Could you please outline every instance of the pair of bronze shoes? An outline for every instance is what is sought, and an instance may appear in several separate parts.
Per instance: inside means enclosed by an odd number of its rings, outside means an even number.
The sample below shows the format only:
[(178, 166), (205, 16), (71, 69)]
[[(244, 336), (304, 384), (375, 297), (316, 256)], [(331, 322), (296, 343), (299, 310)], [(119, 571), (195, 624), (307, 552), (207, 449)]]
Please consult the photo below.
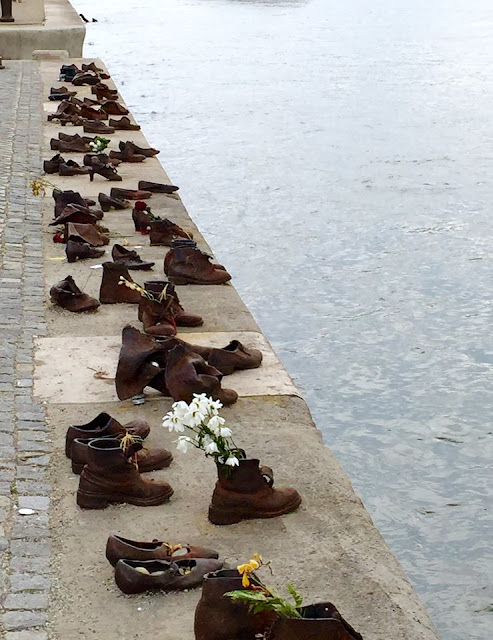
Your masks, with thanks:
[(127, 594), (134, 594), (152, 590), (173, 591), (187, 590), (201, 585), (206, 574), (221, 569), (224, 564), (218, 560), (218, 553), (211, 549), (185, 544), (178, 544), (174, 545), (161, 541), (143, 542), (126, 539), (120, 536), (113, 535), (108, 538), (106, 546), (106, 556), (111, 565), (115, 567), (115, 581), (120, 590)]
[(221, 382), (223, 377), (237, 370), (260, 367), (263, 353), (255, 349), (248, 349), (239, 342), (234, 341), (224, 349), (219, 349), (189, 344), (175, 337), (164, 338), (158, 341), (128, 325), (122, 331), (122, 345), (115, 380), (117, 394), (121, 401), (138, 395), (148, 386), (177, 401), (182, 400), (190, 403), (195, 394), (205, 393), (227, 406), (236, 402), (238, 395), (234, 390), (222, 388)]

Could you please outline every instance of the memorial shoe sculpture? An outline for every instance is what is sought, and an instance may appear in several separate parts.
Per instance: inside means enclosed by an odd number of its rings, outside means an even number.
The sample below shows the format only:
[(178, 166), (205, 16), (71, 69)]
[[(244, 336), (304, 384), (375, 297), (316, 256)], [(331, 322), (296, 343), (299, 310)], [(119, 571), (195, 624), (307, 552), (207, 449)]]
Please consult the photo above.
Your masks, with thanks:
[(188, 435), (179, 435), (176, 448), (184, 453), (191, 447), (201, 449), (207, 457), (212, 457), (217, 467), (218, 477), (209, 509), (209, 519), (213, 524), (224, 525), (236, 523), (246, 519), (278, 517), (296, 510), (301, 503), (301, 497), (296, 490), (291, 488), (277, 489), (273, 487), (273, 473), (269, 467), (259, 467), (259, 459), (248, 459), (244, 450), (239, 448), (234, 442), (231, 429), (225, 426), (225, 420), (218, 415), (222, 403), (203, 394), (195, 394), (193, 400), (188, 404), (182, 401), (174, 403), (172, 409), (163, 419), (163, 426), (172, 431)]
[(172, 544), (164, 541), (154, 540), (151, 542), (144, 542), (127, 539), (117, 535), (109, 535), (106, 546), (106, 557), (112, 566), (116, 566), (117, 562), (122, 559), (127, 559), (145, 561), (159, 560), (172, 561), (196, 558), (202, 558), (217, 559), (219, 556), (217, 552), (211, 549), (187, 544)]

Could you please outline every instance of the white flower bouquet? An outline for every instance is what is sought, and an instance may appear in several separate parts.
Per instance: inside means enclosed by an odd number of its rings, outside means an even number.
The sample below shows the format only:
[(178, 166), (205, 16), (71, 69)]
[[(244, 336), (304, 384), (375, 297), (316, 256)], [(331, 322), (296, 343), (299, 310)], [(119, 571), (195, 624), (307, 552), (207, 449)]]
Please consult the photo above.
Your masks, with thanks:
[(163, 420), (163, 426), (168, 428), (170, 432), (184, 433), (186, 430), (189, 435), (179, 435), (177, 442), (177, 449), (186, 453), (191, 446), (203, 450), (205, 455), (213, 458), (217, 464), (226, 467), (234, 467), (239, 465), (239, 460), (245, 458), (245, 454), (243, 450), (237, 447), (232, 438), (232, 430), (225, 426), (225, 420), (219, 416), (219, 411), (223, 406), (221, 402), (208, 397), (204, 394), (194, 394), (194, 398), (190, 404), (183, 401), (175, 402), (172, 406), (172, 410), (166, 414)]

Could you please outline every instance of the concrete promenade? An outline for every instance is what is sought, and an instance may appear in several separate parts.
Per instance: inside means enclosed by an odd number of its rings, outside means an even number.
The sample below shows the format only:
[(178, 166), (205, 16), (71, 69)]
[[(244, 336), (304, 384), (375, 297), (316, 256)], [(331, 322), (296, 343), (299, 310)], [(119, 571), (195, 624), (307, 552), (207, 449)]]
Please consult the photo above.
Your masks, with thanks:
[[(63, 129), (45, 118), (58, 104), (46, 101), (49, 87), (57, 84), (59, 62), (9, 62), (7, 70), (0, 72), (0, 222), (2, 259), (0, 277), (0, 505), (3, 591), (1, 629), (7, 640), (140, 640), (157, 637), (161, 640), (193, 640), (193, 613), (201, 592), (124, 596), (114, 584), (113, 571), (103, 555), (109, 533), (142, 540), (162, 539), (214, 547), (232, 567), (257, 551), (272, 562), (276, 587), (291, 581), (304, 594), (306, 603), (330, 599), (366, 640), (436, 640), (437, 636), (427, 613), (330, 450), (323, 443), (306, 406), (232, 285), (177, 288), (184, 308), (205, 318), (199, 336), (191, 329), (179, 333), (185, 340), (226, 344), (232, 333), (246, 344), (260, 344), (265, 356), (264, 366), (254, 372), (240, 372), (224, 379), (225, 385), (241, 393), (238, 403), (222, 411), (239, 444), (274, 470), (276, 486), (294, 486), (304, 498), (300, 511), (281, 518), (244, 522), (228, 527), (215, 527), (207, 521), (207, 510), (215, 479), (214, 465), (199, 452), (175, 453), (171, 468), (148, 475), (167, 480), (176, 491), (169, 504), (157, 507), (113, 506), (101, 511), (81, 511), (74, 502), (78, 481), (64, 455), (64, 437), (68, 425), (85, 423), (104, 410), (123, 423), (139, 416), (150, 422), (149, 448), (159, 446), (174, 450), (173, 437), (160, 426), (172, 400), (151, 393), (143, 407), (117, 401), (112, 379), (125, 323), (141, 328), (134, 305), (102, 305), (97, 314), (72, 314), (52, 306), (47, 295), (51, 285), (70, 273), (88, 294), (97, 296), (102, 270), (88, 268), (102, 261), (89, 260), (69, 265), (64, 260), (64, 245), (54, 244), (48, 225), (53, 217), (53, 202), (49, 194), (44, 200), (30, 195), (28, 184), (41, 170), (41, 160), (52, 157), (48, 141)], [(136, 275), (135, 281), (162, 278), (163, 247), (149, 247), (148, 238), (135, 234), (129, 210), (106, 213), (102, 223), (110, 229), (112, 240), (106, 252), (109, 260), (113, 242), (127, 241), (143, 258), (157, 262), (149, 276)], [(149, 202), (154, 213), (169, 217), (193, 232), (202, 250), (211, 251), (178, 197), (154, 194)], [(152, 158), (139, 165), (123, 164), (118, 169), (124, 180), (117, 187), (136, 188), (139, 179), (170, 182), (158, 159)], [(91, 184), (87, 176), (63, 178), (50, 177), (61, 189), (74, 189), (93, 199), (113, 186), (98, 175)], [(141, 132), (116, 132), (109, 149), (117, 149), (119, 140), (131, 140), (141, 146), (149, 146)], [(16, 507), (33, 507), (36, 515), (18, 516)], [(79, 87), (77, 97), (90, 96), (90, 87)], [(107, 379), (94, 378), (94, 371), (105, 369)], [(81, 162), (82, 154), (62, 154)], [(82, 132), (80, 128), (65, 128), (66, 133)], [(165, 161), (165, 148), (158, 157)]]

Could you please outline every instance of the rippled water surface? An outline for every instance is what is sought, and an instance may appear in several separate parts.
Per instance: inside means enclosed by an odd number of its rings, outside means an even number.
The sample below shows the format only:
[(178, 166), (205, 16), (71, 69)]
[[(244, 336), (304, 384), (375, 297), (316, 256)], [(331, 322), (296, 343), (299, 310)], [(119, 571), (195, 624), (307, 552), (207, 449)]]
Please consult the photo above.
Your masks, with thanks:
[(492, 516), (493, 402), (493, 13), (487, 0), (311, 0), (105, 0), (76, 0), (77, 9), (100, 22), (88, 25), (86, 54), (103, 57), (153, 146), (163, 150), (160, 157), (194, 217), (296, 381), (304, 391), (317, 422), (427, 606), (444, 640), (489, 640), (493, 626), (493, 520)]

